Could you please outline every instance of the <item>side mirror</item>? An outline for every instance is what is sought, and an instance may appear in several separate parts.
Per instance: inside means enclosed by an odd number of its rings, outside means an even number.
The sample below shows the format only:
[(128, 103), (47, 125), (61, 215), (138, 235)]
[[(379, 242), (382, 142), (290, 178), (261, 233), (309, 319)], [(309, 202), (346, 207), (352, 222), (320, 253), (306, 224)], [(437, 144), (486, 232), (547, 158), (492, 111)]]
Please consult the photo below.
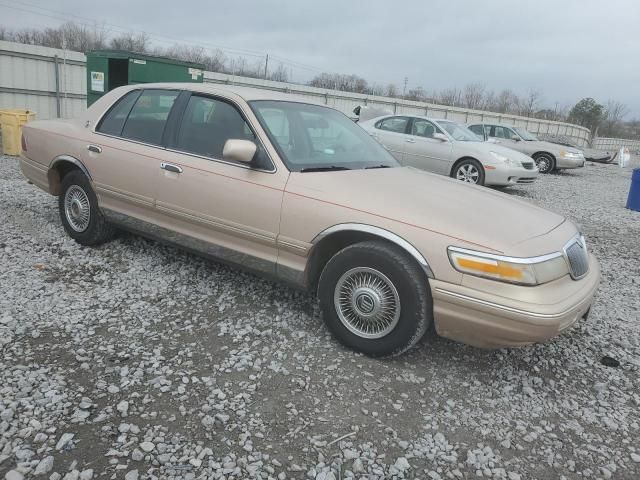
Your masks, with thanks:
[(432, 138), (437, 139), (444, 142), (448, 141), (448, 137), (444, 134), (435, 132), (432, 136)]
[(223, 149), (223, 159), (226, 160), (247, 163), (252, 162), (257, 150), (256, 144), (252, 141), (239, 139), (228, 139), (225, 143)]
[(511, 140), (518, 142), (522, 140), (519, 137), (515, 136), (510, 138), (512, 139)]

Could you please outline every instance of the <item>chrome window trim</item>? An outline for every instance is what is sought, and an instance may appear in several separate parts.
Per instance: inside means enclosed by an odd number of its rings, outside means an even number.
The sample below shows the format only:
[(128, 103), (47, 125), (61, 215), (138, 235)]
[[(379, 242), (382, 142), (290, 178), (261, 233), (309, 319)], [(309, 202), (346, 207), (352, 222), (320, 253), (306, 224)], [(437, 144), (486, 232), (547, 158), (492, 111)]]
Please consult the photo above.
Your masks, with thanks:
[[(97, 126), (101, 123), (102, 119), (112, 110), (117, 103), (127, 95), (132, 92), (139, 91), (143, 91), (146, 89), (143, 87), (139, 87), (137, 88), (133, 88), (128, 90), (114, 100), (102, 113), (96, 120), (93, 125), (91, 132), (116, 138), (125, 138), (111, 135), (96, 131)], [(156, 88), (155, 90), (162, 90), (182, 92), (182, 89)], [(125, 120), (125, 125), (128, 118), (128, 114)], [(154, 90), (153, 88), (147, 88), (147, 90)], [(135, 106), (135, 102), (132, 107)]]
[(402, 248), (417, 261), (425, 272), (428, 278), (435, 278), (432, 269), (423, 255), (410, 243), (396, 234), (382, 228), (366, 224), (352, 223), (342, 223), (327, 228), (318, 234), (311, 242), (314, 245), (326, 237), (334, 233), (344, 231), (353, 231), (367, 233), (378, 236), (398, 245)]
[[(118, 101), (131, 92), (139, 90), (144, 92), (145, 88), (134, 88), (126, 92), (115, 100), (102, 114), (95, 123), (91, 131), (92, 133), (110, 138), (158, 149), (169, 152), (182, 154), (215, 162), (254, 171), (272, 174), (277, 173), (277, 166), (263, 142), (255, 132), (255, 127), (246, 116), (242, 115), (245, 122), (251, 127), (252, 131), (256, 136), (256, 140), (260, 142), (273, 167), (272, 171), (260, 168), (256, 168), (212, 157), (210, 157), (178, 149), (168, 148), (160, 145), (152, 144), (120, 136), (103, 133), (96, 130), (102, 119), (113, 107)], [(211, 96), (213, 99), (222, 98), (232, 104), (236, 109), (240, 110), (235, 102), (225, 97), (221, 97)], [(181, 92), (186, 90), (168, 89), (157, 88), (152, 90), (159, 90), (176, 91)], [(206, 93), (202, 92), (204, 96), (210, 96)], [(185, 91), (193, 92), (190, 89)]]
[(266, 149), (264, 149), (274, 167), (272, 170), (268, 170), (260, 168), (255, 168), (250, 166), (237, 163), (225, 160), (198, 154), (177, 149), (169, 148), (164, 148), (164, 150), (169, 152), (176, 153), (206, 160), (227, 165), (235, 166), (240, 168), (264, 173), (273, 174), (277, 172), (277, 168), (271, 157)]
[(447, 248), (449, 260), (451, 261), (450, 252), (454, 252), (499, 261), (503, 261), (518, 264), (526, 264), (528, 265), (540, 263), (563, 256), (563, 252), (556, 252), (534, 257), (512, 257), (501, 255), (488, 253), (452, 246), (448, 246)]

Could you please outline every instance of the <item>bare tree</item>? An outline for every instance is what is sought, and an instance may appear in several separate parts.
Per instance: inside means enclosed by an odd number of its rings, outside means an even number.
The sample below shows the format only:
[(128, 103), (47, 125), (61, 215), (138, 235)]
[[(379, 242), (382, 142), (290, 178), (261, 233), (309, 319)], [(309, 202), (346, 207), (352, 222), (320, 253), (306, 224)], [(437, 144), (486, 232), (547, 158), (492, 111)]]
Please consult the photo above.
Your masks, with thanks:
[(386, 87), (386, 96), (391, 97), (397, 97), (398, 95), (398, 90), (396, 85), (392, 83), (389, 83)]
[(437, 102), (444, 105), (452, 106), (456, 107), (462, 105), (462, 91), (457, 88), (448, 88), (440, 91), (436, 98)]
[(605, 110), (605, 117), (600, 130), (603, 135), (610, 136), (616, 136), (620, 134), (620, 125), (624, 117), (628, 114), (629, 110), (627, 106), (620, 102), (612, 100), (608, 100)]
[(123, 50), (141, 53), (147, 53), (150, 48), (149, 36), (144, 32), (139, 33), (131, 32), (129, 33), (124, 33), (111, 39), (110, 44), (111, 48), (119, 50)]
[(270, 80), (281, 82), (287, 82), (288, 80), (288, 73), (287, 69), (284, 65), (283, 63), (279, 63), (278, 67), (272, 72), (269, 75)]
[(406, 99), (416, 101), (425, 101), (426, 97), (426, 93), (422, 87), (417, 87), (415, 88), (409, 89), (405, 97)]
[(521, 105), (520, 114), (528, 117), (532, 116), (537, 109), (541, 100), (542, 96), (541, 92), (538, 90), (530, 90), (528, 96), (522, 100)]
[(463, 97), (464, 106), (471, 109), (482, 109), (484, 102), (485, 90), (485, 86), (481, 83), (472, 83), (465, 86), (464, 90)]

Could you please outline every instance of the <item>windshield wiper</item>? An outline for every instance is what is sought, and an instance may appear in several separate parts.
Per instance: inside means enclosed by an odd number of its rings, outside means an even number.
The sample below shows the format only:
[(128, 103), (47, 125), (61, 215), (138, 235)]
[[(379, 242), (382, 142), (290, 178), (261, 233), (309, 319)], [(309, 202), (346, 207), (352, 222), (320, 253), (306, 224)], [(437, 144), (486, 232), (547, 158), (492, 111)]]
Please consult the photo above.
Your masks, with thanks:
[(351, 170), (350, 168), (342, 166), (336, 166), (332, 165), (332, 166), (310, 167), (304, 168), (299, 171), (302, 172), (315, 172), (332, 171), (336, 171)]
[(365, 167), (365, 169), (370, 169), (387, 168), (391, 168), (391, 166), (389, 165), (382, 164), (373, 166)]

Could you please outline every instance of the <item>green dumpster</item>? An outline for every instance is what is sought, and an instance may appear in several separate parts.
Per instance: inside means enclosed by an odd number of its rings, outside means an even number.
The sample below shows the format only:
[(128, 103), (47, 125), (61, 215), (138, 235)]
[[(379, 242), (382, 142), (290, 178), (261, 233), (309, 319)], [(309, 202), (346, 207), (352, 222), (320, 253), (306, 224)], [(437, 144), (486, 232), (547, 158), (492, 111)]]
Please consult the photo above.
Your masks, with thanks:
[(180, 61), (164, 57), (141, 54), (119, 50), (99, 50), (87, 52), (87, 106), (89, 106), (109, 91), (124, 85), (158, 82), (179, 82), (202, 83), (204, 67), (202, 64)]

